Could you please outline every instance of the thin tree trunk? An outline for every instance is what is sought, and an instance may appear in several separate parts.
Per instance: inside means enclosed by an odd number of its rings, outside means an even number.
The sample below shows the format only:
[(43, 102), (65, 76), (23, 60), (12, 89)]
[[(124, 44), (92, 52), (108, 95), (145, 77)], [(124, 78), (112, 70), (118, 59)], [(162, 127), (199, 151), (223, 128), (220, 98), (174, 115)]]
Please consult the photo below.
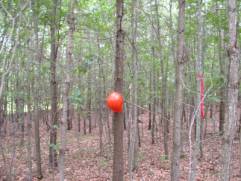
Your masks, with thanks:
[[(121, 95), (123, 92), (123, 82), (124, 60), (124, 34), (122, 22), (123, 21), (124, 9), (124, 4), (123, 0), (116, 0), (116, 18), (117, 16), (116, 23), (116, 47), (115, 66), (114, 85), (115, 91), (119, 92)], [(113, 166), (113, 175), (112, 180), (115, 181), (123, 181), (124, 179), (124, 168), (123, 147), (123, 112), (118, 112), (120, 113), (114, 113), (113, 118), (113, 125), (114, 141), (114, 145)]]
[(22, 97), (20, 100), (20, 112), (19, 116), (20, 120), (21, 137), (20, 145), (23, 146), (24, 144), (24, 139), (25, 133), (24, 135), (25, 131), (25, 126), (24, 111), (24, 100)]
[(99, 118), (98, 122), (99, 126), (99, 141), (100, 155), (101, 157), (103, 154), (103, 120), (102, 122), (103, 116), (103, 111), (102, 104), (103, 106), (102, 100), (99, 100)]
[[(156, 92), (156, 79), (155, 64), (156, 63), (152, 62), (151, 75), (150, 82), (151, 80), (151, 96), (152, 104), (151, 109), (152, 107), (151, 112), (152, 110), (151, 116), (152, 114), (151, 121), (151, 143), (154, 144), (155, 144), (155, 135), (156, 119), (156, 94), (155, 96)], [(155, 58), (155, 50), (153, 46), (151, 49), (153, 58)], [(152, 36), (154, 42), (153, 31), (154, 33), (153, 27), (152, 30)]]
[[(166, 106), (167, 86), (167, 69), (164, 72), (164, 60), (162, 56), (161, 49), (162, 51), (162, 42), (160, 37), (161, 37), (161, 30), (159, 19), (159, 5), (157, 1), (158, 0), (155, 0), (155, 6), (157, 30), (157, 37), (159, 49), (159, 56), (161, 68), (161, 106), (162, 111), (161, 115), (161, 119), (160, 119), (163, 124), (163, 135), (164, 139), (163, 143), (165, 155), (165, 158), (168, 159), (168, 127), (168, 121), (166, 118)], [(168, 68), (168, 64), (167, 62), (167, 66), (166, 68)], [(172, 46), (174, 46), (173, 44)]]
[[(104, 110), (103, 106), (103, 102), (101, 98), (104, 97), (105, 97), (104, 92), (105, 86), (102, 88), (99, 84), (98, 86), (98, 91), (100, 94), (98, 102), (99, 102), (99, 118), (98, 122), (99, 126), (99, 142), (100, 152), (100, 156), (104, 155), (103, 154), (103, 119), (105, 112), (102, 110)], [(103, 80), (103, 86), (105, 83), (104, 73), (101, 65), (100, 51), (100, 47), (99, 36), (98, 34), (97, 41), (98, 57), (99, 74), (99, 78)]]
[[(241, 156), (241, 111), (240, 113), (239, 124), (240, 124), (239, 129), (239, 148), (240, 150), (239, 151)], [(241, 174), (241, 157), (239, 159), (240, 166), (239, 171), (240, 176)], [(240, 96), (239, 101), (240, 99), (239, 104), (241, 101), (241, 93)]]
[[(63, 181), (64, 181), (65, 177), (64, 172), (65, 164), (64, 166), (65, 161), (65, 157), (66, 141), (66, 126), (68, 118), (68, 96), (70, 80), (68, 79), (70, 79), (68, 75), (66, 75), (65, 85), (64, 86), (63, 103), (63, 116), (60, 122), (61, 138), (61, 147), (59, 153), (59, 162), (60, 180)], [(68, 74), (67, 72), (66, 74)]]
[(172, 155), (171, 172), (171, 181), (178, 181), (180, 176), (180, 158), (181, 144), (180, 146), (181, 140), (181, 124), (183, 101), (183, 90), (184, 72), (184, 61), (185, 63), (184, 54), (184, 31), (185, 23), (184, 25), (185, 15), (185, 0), (179, 0), (178, 2), (179, 6), (178, 27), (178, 47), (177, 52), (176, 73), (176, 91), (175, 95), (174, 112), (174, 117), (173, 138), (173, 151)]
[(28, 116), (26, 116), (27, 118), (27, 151), (28, 165), (27, 163), (29, 171), (28, 176), (28, 180), (31, 181), (32, 181), (32, 160), (31, 143), (31, 139), (32, 133), (31, 135), (32, 115), (31, 107), (30, 98), (31, 94), (30, 85), (29, 88), (28, 94), (29, 99), (28, 106), (28, 112), (27, 110)]
[[(220, 97), (219, 114), (219, 131), (220, 135), (223, 135), (224, 129), (225, 111), (225, 91), (226, 87), (224, 84), (221, 88), (220, 93)], [(224, 77), (222, 77), (223, 81), (221, 82), (225, 82), (225, 76), (224, 75), (226, 75), (225, 66), (225, 62), (223, 61), (225, 58), (225, 57), (224, 53), (222, 53), (224, 50), (224, 31), (220, 31), (219, 29), (220, 40), (219, 51), (219, 55), (220, 71), (220, 75), (223, 75)]]
[[(65, 180), (64, 172), (65, 164), (65, 159), (66, 141), (66, 128), (68, 116), (68, 97), (70, 81), (70, 77), (68, 73), (68, 69), (67, 67), (65, 83), (64, 87), (63, 102), (63, 116), (60, 122), (61, 136), (61, 147), (59, 153), (59, 166), (60, 176), (60, 180), (63, 181)], [(68, 63), (66, 63), (66, 66), (68, 66)]]
[(129, 149), (128, 156), (130, 180), (134, 179), (133, 178), (132, 172), (135, 170), (137, 165), (138, 137), (137, 120), (138, 122), (137, 107), (137, 96), (138, 98), (137, 92), (138, 86), (137, 88), (138, 70), (138, 59), (136, 41), (137, 35), (137, 31), (138, 11), (137, 13), (138, 7), (138, 0), (132, 0), (132, 16), (131, 20), (132, 34), (132, 73), (133, 76), (132, 79), (132, 83), (130, 91), (131, 91), (130, 96), (130, 100), (132, 104), (130, 105), (131, 111), (130, 109), (131, 114), (129, 123), (130, 139)]
[[(197, 34), (197, 42), (198, 46), (197, 50), (196, 67), (196, 92), (197, 92), (196, 96), (196, 100), (195, 107), (200, 110), (201, 99), (200, 82), (203, 81), (203, 33), (203, 24), (202, 5), (202, 0), (197, 1), (197, 19), (198, 23)], [(200, 159), (201, 151), (201, 121), (203, 121), (201, 117), (201, 111), (198, 112), (195, 119), (196, 123), (196, 134), (195, 138), (194, 149), (192, 157), (192, 162), (191, 167), (189, 171), (189, 179), (187, 180), (191, 181), (195, 180), (196, 176), (196, 169), (198, 162), (199, 157)]]
[[(7, 113), (8, 109), (7, 110), (8, 105), (7, 96), (2, 100), (4, 100), (4, 104), (3, 117), (3, 132), (5, 136), (7, 133), (7, 126), (8, 120), (7, 122), (8, 111)], [(8, 91), (9, 85), (8, 87), (8, 82), (10, 81), (6, 80), (6, 91)]]
[(238, 120), (237, 111), (238, 100), (239, 78), (239, 74), (240, 54), (239, 49), (237, 46), (237, 7), (236, 0), (228, 0), (228, 4), (229, 36), (229, 46), (228, 50), (229, 64), (228, 79), (227, 93), (227, 97), (225, 109), (225, 123), (224, 127), (225, 127), (224, 131), (222, 157), (222, 168), (220, 176), (220, 181), (226, 181), (230, 180), (231, 172), (230, 174), (230, 169), (232, 154), (232, 147), (235, 131), (235, 126)]
[(84, 116), (83, 125), (84, 134), (85, 136), (87, 132), (86, 129), (86, 118)]
[(92, 123), (91, 118), (92, 120), (91, 112), (92, 114), (91, 109), (92, 105), (91, 107), (92, 100), (91, 95), (92, 97), (91, 92), (91, 72), (92, 74), (91, 69), (91, 68), (89, 65), (89, 68), (87, 78), (87, 88), (88, 86), (87, 90), (88, 88), (87, 93), (87, 112), (88, 110), (87, 116), (89, 123), (89, 128), (88, 130), (90, 135), (92, 131)]
[(43, 178), (41, 164), (41, 153), (40, 138), (40, 134), (39, 127), (40, 129), (39, 118), (40, 116), (38, 99), (37, 96), (39, 95), (33, 95), (35, 96), (34, 111), (34, 131), (35, 147), (36, 163), (37, 170), (36, 172), (36, 176), (38, 179), (42, 179)]
[(65, 161), (66, 141), (66, 125), (68, 130), (72, 129), (72, 121), (70, 118), (70, 106), (69, 95), (71, 80), (72, 61), (73, 41), (73, 35), (75, 26), (74, 25), (74, 1), (70, 1), (69, 4), (69, 13), (67, 18), (67, 22), (69, 27), (68, 34), (68, 38), (66, 54), (67, 60), (65, 66), (65, 80), (64, 85), (63, 104), (63, 116), (60, 123), (61, 133), (61, 147), (59, 153), (59, 162), (60, 180), (63, 181), (65, 180), (64, 170), (65, 168)]
[[(24, 141), (24, 128), (22, 116), (22, 110), (23, 106), (22, 105), (21, 106), (22, 102), (21, 98), (19, 94), (17, 94), (15, 99), (16, 111), (16, 121), (18, 124), (18, 129), (20, 126), (21, 132), (20, 141), (20, 145), (23, 145)], [(19, 74), (17, 71), (17, 75), (18, 77), (16, 81), (16, 89), (19, 93), (21, 89), (21, 87), (20, 89)]]
[(77, 113), (78, 117), (77, 115), (78, 123), (78, 132), (82, 131), (81, 130), (81, 121), (80, 108), (79, 109)]
[(157, 101), (156, 96), (156, 80), (155, 69), (153, 69), (153, 72), (152, 77), (153, 75), (152, 81), (153, 81), (152, 85), (153, 85), (152, 89), (154, 93), (153, 94), (153, 99), (152, 114), (152, 123), (151, 130), (152, 144), (155, 144), (155, 129), (157, 125), (156, 124), (156, 105)]
[(57, 107), (57, 96), (58, 96), (57, 92), (58, 84), (57, 86), (56, 74), (57, 54), (58, 49), (57, 42), (56, 29), (57, 31), (57, 16), (58, 0), (53, 0), (51, 18), (50, 30), (51, 42), (51, 52), (50, 59), (51, 63), (50, 67), (51, 71), (51, 79), (50, 83), (51, 97), (51, 118), (50, 137), (49, 156), (49, 164), (52, 169), (56, 167), (57, 167), (57, 152), (56, 148), (57, 142), (57, 126), (58, 122)]

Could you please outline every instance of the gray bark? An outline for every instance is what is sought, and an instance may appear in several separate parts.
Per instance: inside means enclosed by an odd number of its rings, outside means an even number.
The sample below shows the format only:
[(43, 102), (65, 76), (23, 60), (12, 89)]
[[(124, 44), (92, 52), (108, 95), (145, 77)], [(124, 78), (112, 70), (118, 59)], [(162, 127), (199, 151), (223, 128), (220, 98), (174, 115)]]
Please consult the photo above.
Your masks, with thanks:
[(172, 155), (171, 172), (171, 181), (178, 181), (180, 176), (180, 166), (181, 138), (181, 122), (183, 106), (183, 92), (184, 70), (184, 30), (185, 24), (184, 26), (185, 14), (185, 0), (179, 0), (178, 2), (179, 6), (178, 27), (178, 45), (177, 52), (176, 73), (176, 90), (175, 95), (174, 111), (174, 116), (173, 137), (173, 151)]
[[(197, 49), (196, 68), (196, 100), (195, 107), (196, 109), (200, 109), (201, 98), (200, 95), (200, 83), (201, 79), (200, 75), (203, 75), (203, 24), (202, 5), (202, 0), (198, 0), (197, 5), (197, 19), (198, 25), (197, 32)], [(200, 159), (201, 151), (201, 141), (200, 143), (201, 137), (201, 127), (202, 121), (200, 112), (197, 111), (198, 113), (195, 120), (196, 122), (196, 132), (193, 155), (192, 156), (192, 162), (191, 167), (189, 171), (189, 181), (191, 181), (195, 180), (196, 176), (196, 169), (198, 162), (199, 157)]]
[[(219, 30), (220, 41), (219, 50), (219, 57), (220, 71), (220, 75), (223, 76), (222, 79), (223, 81), (221, 82), (226, 82), (226, 78), (225, 77), (226, 73), (225, 68), (227, 64), (225, 62), (226, 56), (223, 52), (225, 48), (224, 43), (224, 32), (222, 29), (221, 31)], [(220, 99), (219, 116), (219, 129), (220, 135), (223, 135), (224, 129), (225, 110), (225, 95), (226, 83), (221, 87), (220, 94)]]
[(132, 0), (132, 19), (131, 21), (132, 33), (132, 76), (133, 74), (130, 92), (130, 100), (132, 104), (130, 106), (131, 115), (130, 117), (129, 124), (130, 141), (128, 153), (129, 168), (130, 180), (134, 179), (133, 178), (132, 172), (136, 169), (137, 164), (138, 138), (137, 121), (138, 117), (137, 112), (137, 94), (138, 84), (137, 86), (138, 78), (138, 59), (136, 43), (137, 33), (138, 9), (138, 0)]
[(56, 148), (57, 142), (57, 133), (58, 115), (57, 109), (58, 95), (57, 88), (58, 90), (58, 85), (56, 77), (56, 73), (57, 55), (58, 50), (57, 39), (57, 16), (58, 0), (53, 0), (51, 18), (50, 30), (51, 42), (51, 52), (50, 57), (51, 65), (50, 70), (51, 68), (51, 79), (50, 83), (51, 99), (51, 118), (50, 137), (49, 156), (49, 164), (52, 169), (56, 167), (57, 167), (57, 152)]
[(228, 9), (229, 31), (229, 46), (228, 50), (229, 66), (228, 75), (227, 98), (225, 108), (225, 118), (223, 143), (222, 158), (222, 168), (220, 176), (220, 181), (226, 181), (230, 180), (231, 174), (231, 166), (232, 150), (233, 142), (235, 131), (235, 127), (237, 123), (238, 116), (237, 112), (238, 98), (239, 78), (239, 74), (240, 54), (239, 49), (237, 46), (237, 7), (236, 0), (228, 0)]
[[(124, 4), (123, 0), (116, 0), (116, 47), (115, 62), (115, 66), (114, 85), (115, 91), (119, 92), (121, 95), (123, 92), (123, 82), (124, 60), (124, 39), (123, 22), (124, 8)], [(123, 112), (118, 112), (120, 113), (114, 113), (113, 118), (113, 125), (114, 141), (114, 145), (113, 166), (113, 175), (112, 180), (115, 181), (123, 181), (124, 179), (124, 168), (123, 147), (123, 131), (124, 127), (123, 122)]]
[(63, 97), (63, 116), (60, 123), (61, 135), (61, 146), (59, 156), (60, 157), (59, 162), (60, 180), (63, 181), (65, 180), (64, 170), (65, 166), (65, 160), (66, 140), (66, 128), (67, 126), (68, 130), (72, 129), (72, 120), (70, 120), (69, 109), (70, 106), (69, 95), (71, 81), (72, 59), (73, 43), (74, 23), (74, 2), (73, 0), (69, 2), (69, 13), (67, 18), (67, 22), (69, 27), (68, 34), (68, 39), (67, 46), (66, 55), (65, 74), (64, 90)]
[[(32, 181), (32, 159), (31, 142), (31, 138), (32, 134), (30, 133), (32, 133), (31, 129), (32, 119), (31, 104), (29, 100), (28, 105), (28, 115), (29, 113), (27, 120), (27, 147), (26, 145), (27, 153), (28, 163), (27, 163), (29, 171), (28, 176), (28, 180), (31, 181)], [(29, 99), (30, 101), (30, 93), (31, 95), (30, 85), (29, 88), (28, 93)]]

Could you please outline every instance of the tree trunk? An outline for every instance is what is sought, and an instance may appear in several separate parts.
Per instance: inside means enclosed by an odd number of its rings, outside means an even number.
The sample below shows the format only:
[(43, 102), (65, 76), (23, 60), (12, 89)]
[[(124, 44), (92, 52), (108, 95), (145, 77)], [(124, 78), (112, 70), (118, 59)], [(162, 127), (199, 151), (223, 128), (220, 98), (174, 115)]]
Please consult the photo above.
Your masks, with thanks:
[(100, 156), (104, 155), (103, 154), (103, 117), (105, 117), (105, 110), (104, 112), (102, 97), (105, 97), (104, 93), (105, 89), (105, 81), (104, 74), (101, 63), (100, 46), (99, 36), (98, 34), (97, 41), (98, 57), (99, 74), (99, 78), (103, 80), (102, 85), (104, 85), (103, 89), (99, 84), (98, 87), (98, 91), (100, 94), (98, 102), (99, 104), (99, 118), (98, 122), (99, 126), (99, 142), (100, 152)]
[(57, 55), (58, 49), (56, 31), (58, 27), (57, 26), (57, 14), (58, 0), (53, 0), (51, 18), (50, 30), (51, 42), (51, 53), (50, 57), (51, 65), (50, 64), (51, 74), (50, 88), (51, 92), (51, 118), (50, 137), (49, 156), (49, 164), (52, 169), (56, 167), (57, 167), (57, 152), (56, 148), (57, 142), (57, 126), (58, 122), (57, 107), (57, 96), (58, 96), (57, 92), (58, 84), (57, 86), (56, 73)]
[(201, 126), (202, 122), (201, 113), (200, 108), (201, 110), (201, 102), (204, 100), (201, 100), (201, 87), (200, 85), (201, 81), (204, 81), (203, 74), (203, 24), (202, 5), (202, 0), (197, 1), (197, 20), (198, 24), (197, 33), (197, 49), (196, 66), (195, 64), (196, 70), (196, 90), (197, 94), (196, 95), (196, 99), (195, 108), (198, 109), (197, 114), (195, 119), (196, 123), (196, 131), (193, 155), (192, 156), (192, 161), (191, 168), (189, 168), (189, 181), (191, 181), (195, 180), (196, 176), (196, 169), (198, 162), (199, 157), (200, 159), (201, 151)]
[[(70, 1), (69, 6), (69, 14), (67, 18), (67, 22), (69, 27), (68, 34), (67, 50), (66, 53), (67, 63), (67, 67), (69, 71), (68, 73), (69, 79), (69, 85), (68, 83), (69, 88), (65, 89), (69, 91), (71, 87), (71, 79), (72, 75), (71, 75), (73, 63), (73, 57), (72, 59), (73, 49), (73, 36), (75, 29), (75, 16), (73, 11), (74, 7), (74, 1)], [(67, 101), (67, 130), (71, 130), (73, 126), (72, 125), (72, 118), (70, 115), (71, 110), (70, 107), (70, 102), (68, 98)], [(67, 96), (69, 96), (69, 92), (66, 92)]]
[(66, 125), (68, 130), (72, 130), (72, 121), (70, 118), (70, 107), (69, 94), (71, 81), (72, 63), (73, 40), (74, 26), (74, 1), (70, 1), (69, 4), (69, 13), (67, 18), (67, 22), (69, 27), (68, 34), (68, 38), (66, 54), (67, 60), (65, 64), (65, 80), (64, 85), (63, 104), (63, 116), (60, 123), (61, 135), (61, 147), (59, 153), (59, 158), (60, 156), (59, 162), (60, 180), (63, 181), (65, 180), (64, 170), (65, 166), (65, 161), (66, 141)]
[[(151, 116), (152, 114), (151, 121), (151, 143), (154, 144), (155, 144), (155, 135), (156, 119), (156, 101), (157, 103), (156, 98), (156, 77), (155, 73), (156, 75), (155, 68), (155, 62), (152, 62), (151, 69), (151, 78), (150, 82), (151, 80), (150, 86), (151, 84), (151, 98), (152, 104), (151, 109), (152, 107), (151, 112), (152, 110)], [(152, 46), (151, 51), (153, 59), (155, 58), (155, 48), (153, 47)], [(154, 30), (152, 27), (152, 36), (153, 40), (151, 41), (154, 41)]]
[(137, 163), (138, 140), (138, 135), (137, 122), (138, 118), (137, 111), (137, 96), (138, 98), (137, 91), (138, 87), (137, 83), (138, 79), (138, 59), (136, 42), (137, 34), (137, 30), (138, 14), (137, 9), (138, 11), (138, 1), (136, 0), (132, 0), (132, 16), (131, 20), (132, 34), (131, 32), (132, 40), (131, 42), (132, 46), (132, 76), (133, 74), (130, 92), (130, 102), (132, 103), (130, 106), (130, 110), (131, 114), (129, 122), (130, 141), (129, 148), (128, 156), (129, 160), (128, 159), (130, 179), (131, 181), (133, 178), (132, 172), (136, 169)]
[(89, 68), (87, 78), (88, 79), (87, 82), (87, 88), (88, 86), (87, 90), (88, 88), (87, 93), (87, 112), (88, 110), (87, 116), (89, 123), (89, 128), (88, 130), (90, 135), (92, 131), (92, 123), (91, 118), (92, 120), (91, 112), (92, 114), (91, 109), (91, 104), (92, 100), (91, 95), (92, 97), (91, 92), (91, 68), (89, 65)]
[(152, 77), (152, 90), (153, 92), (152, 97), (153, 101), (152, 106), (152, 118), (151, 133), (152, 142), (150, 143), (155, 144), (155, 129), (157, 125), (156, 124), (156, 108), (157, 104), (156, 91), (156, 77), (155, 66), (153, 62), (153, 68), (152, 72), (153, 70)]
[(228, 4), (229, 36), (229, 46), (228, 50), (229, 64), (228, 76), (227, 97), (225, 109), (225, 119), (223, 143), (222, 162), (222, 168), (220, 176), (220, 181), (226, 181), (230, 180), (230, 167), (232, 155), (232, 147), (235, 131), (236, 133), (235, 127), (237, 123), (238, 119), (237, 110), (238, 100), (239, 78), (239, 67), (240, 55), (239, 49), (237, 46), (237, 7), (236, 0), (228, 0)]
[(83, 128), (84, 134), (85, 136), (87, 132), (86, 129), (86, 118), (84, 117), (83, 124)]
[(152, 130), (151, 129), (152, 120), (151, 122), (152, 119), (152, 112), (150, 111), (152, 111), (151, 107), (151, 103), (149, 103), (148, 106), (148, 121), (149, 119), (148, 124), (148, 130)]
[[(220, 93), (220, 97), (219, 114), (219, 131), (220, 135), (223, 135), (224, 129), (225, 111), (225, 91), (226, 87), (224, 84), (221, 88)], [(223, 52), (225, 48), (224, 45), (224, 33), (223, 29), (222, 31), (219, 30), (220, 39), (219, 52), (219, 57), (220, 71), (220, 75), (224, 76), (222, 78), (223, 81), (221, 82), (226, 82), (225, 79), (226, 79), (225, 77), (226, 73), (225, 68), (225, 62), (223, 61), (225, 58), (225, 56)]]
[(185, 15), (185, 0), (180, 0), (178, 1), (179, 5), (178, 28), (178, 47), (177, 52), (176, 73), (176, 91), (175, 96), (174, 111), (174, 117), (173, 138), (173, 151), (172, 155), (171, 172), (171, 181), (177, 181), (179, 180), (180, 172), (179, 168), (180, 166), (180, 158), (181, 144), (180, 146), (181, 140), (181, 122), (183, 106), (183, 85), (182, 81), (184, 81), (184, 61), (185, 63), (184, 56), (184, 31), (185, 23), (184, 25)]
[(27, 151), (28, 165), (27, 163), (29, 171), (28, 176), (29, 181), (32, 181), (32, 160), (31, 143), (31, 138), (32, 134), (31, 130), (32, 126), (31, 127), (32, 121), (32, 113), (30, 100), (31, 92), (30, 87), (29, 85), (28, 96), (29, 99), (28, 104), (28, 112), (27, 110), (28, 116), (26, 116), (27, 120)]
[[(124, 34), (122, 20), (123, 22), (124, 8), (124, 4), (123, 0), (116, 0), (116, 18), (117, 16), (116, 23), (116, 47), (115, 66), (114, 85), (115, 91), (119, 92), (121, 95), (123, 92), (123, 85), (124, 53)], [(113, 118), (113, 125), (114, 141), (114, 145), (113, 166), (113, 175), (112, 180), (115, 181), (123, 181), (124, 172), (124, 168), (123, 147), (123, 112), (118, 112), (120, 113), (114, 113)]]
[(78, 132), (82, 131), (81, 130), (81, 119), (80, 108), (78, 108), (77, 118), (78, 120)]
[(66, 141), (66, 126), (68, 118), (68, 103), (69, 103), (68, 99), (69, 94), (68, 96), (69, 91), (70, 79), (68, 68), (69, 68), (68, 65), (70, 64), (66, 63), (66, 69), (67, 69), (66, 73), (66, 77), (64, 85), (63, 103), (63, 116), (60, 122), (61, 138), (61, 147), (59, 153), (59, 166), (60, 176), (60, 180), (63, 181), (65, 180), (64, 172), (65, 164), (64, 166), (65, 159)]
[[(37, 167), (36, 172), (36, 176), (38, 179), (42, 179), (43, 178), (41, 166), (41, 150), (40, 143), (39, 120), (39, 102), (38, 91), (39, 87), (36, 86), (39, 84), (34, 84), (34, 79), (33, 77), (32, 84), (32, 92), (34, 99), (33, 111), (34, 115), (33, 117), (34, 121), (34, 132), (35, 146), (36, 166)], [(37, 64), (38, 62), (38, 70), (36, 78), (37, 78), (38, 81), (40, 78), (40, 57), (38, 56), (39, 52), (39, 42), (38, 31), (39, 33), (38, 24), (38, 18), (37, 9), (38, 5), (36, 4), (36, 0), (32, 0), (31, 3), (31, 5), (33, 13), (33, 17), (34, 35), (34, 47), (36, 52), (34, 54), (34, 59)]]

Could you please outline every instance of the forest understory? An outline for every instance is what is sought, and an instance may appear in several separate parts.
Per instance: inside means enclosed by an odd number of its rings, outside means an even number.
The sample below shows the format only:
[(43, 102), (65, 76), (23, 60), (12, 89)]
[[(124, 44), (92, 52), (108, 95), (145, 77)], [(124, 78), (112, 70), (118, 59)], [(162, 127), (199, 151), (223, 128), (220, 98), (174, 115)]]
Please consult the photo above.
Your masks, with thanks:
[[(112, 159), (113, 155), (112, 144), (108, 144), (108, 139), (107, 130), (104, 130), (103, 139), (103, 152), (100, 156), (98, 124), (94, 120), (92, 134), (83, 135), (83, 120), (81, 123), (81, 133), (76, 128), (78, 128), (76, 114), (73, 118), (73, 130), (67, 131), (66, 138), (67, 141), (65, 174), (66, 180), (81, 181), (104, 181), (111, 180), (112, 170)], [(148, 112), (144, 112), (139, 117), (139, 123), (141, 144), (138, 155), (137, 168), (134, 173), (134, 180), (141, 181), (166, 181), (170, 180), (170, 167), (171, 161), (165, 159), (163, 145), (162, 131), (159, 126), (157, 131), (156, 129), (155, 144), (151, 144), (151, 131), (148, 130)], [(6, 137), (2, 134), (0, 138), (1, 144), (0, 171), (0, 180), (4, 181), (10, 168), (16, 180), (21, 181), (27, 180), (29, 171), (27, 161), (29, 156), (27, 150), (26, 141), (22, 142), (21, 137), (21, 132), (16, 123), (17, 132), (13, 132), (14, 127), (12, 123), (7, 125), (9, 132)], [(218, 114), (217, 110), (212, 119), (208, 118), (204, 122), (202, 145), (203, 149), (203, 156), (197, 167), (197, 181), (214, 181), (218, 179), (220, 168), (220, 160), (222, 140), (218, 132)], [(49, 133), (45, 122), (41, 121), (40, 133), (43, 177), (42, 181), (59, 180), (58, 170), (51, 172), (48, 164), (49, 144)], [(183, 131), (183, 148), (180, 165), (181, 165), (181, 173), (180, 180), (187, 181), (189, 165), (189, 150), (188, 133)], [(233, 144), (232, 171), (231, 181), (241, 181), (240, 167), (239, 138), (237, 136)], [(125, 166), (124, 176), (125, 180), (129, 180), (127, 165), (127, 154), (128, 144), (127, 129), (124, 133), (124, 154)], [(172, 142), (172, 121), (170, 121), (169, 142), (169, 148), (171, 148)], [(34, 159), (34, 146), (32, 147), (33, 173), (33, 177), (36, 170)], [(25, 117), (25, 123), (29, 121), (27, 114)], [(34, 140), (31, 140), (32, 145), (34, 145)], [(93, 119), (97, 119), (97, 117), (93, 115)], [(35, 135), (31, 133), (31, 138)], [(32, 180), (38, 180), (36, 177)], [(183, 126), (187, 125), (184, 122)], [(26, 139), (27, 135), (23, 137)]]

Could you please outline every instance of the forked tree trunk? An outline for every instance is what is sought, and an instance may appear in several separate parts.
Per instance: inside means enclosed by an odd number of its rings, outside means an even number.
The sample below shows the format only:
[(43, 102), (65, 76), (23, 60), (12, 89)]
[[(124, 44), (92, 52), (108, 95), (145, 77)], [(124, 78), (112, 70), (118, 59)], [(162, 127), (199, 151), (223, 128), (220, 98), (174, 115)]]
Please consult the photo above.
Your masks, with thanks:
[(184, 61), (185, 63), (184, 56), (184, 33), (185, 5), (185, 0), (179, 0), (178, 2), (179, 6), (178, 27), (178, 45), (177, 52), (176, 73), (176, 88), (174, 108), (174, 116), (173, 137), (173, 151), (172, 155), (171, 172), (171, 181), (178, 181), (180, 176), (180, 166), (181, 138), (181, 122), (183, 106), (183, 85), (182, 81), (184, 81)]
[[(121, 95), (123, 92), (123, 84), (124, 54), (124, 39), (123, 22), (124, 8), (124, 4), (123, 0), (116, 0), (116, 44), (115, 65), (114, 86), (115, 91), (119, 92)], [(124, 168), (123, 147), (123, 112), (113, 113), (113, 123), (114, 145), (113, 166), (113, 175), (112, 180), (115, 181), (123, 181), (124, 172)]]
[(222, 158), (222, 168), (220, 176), (220, 181), (226, 181), (230, 180), (231, 175), (230, 170), (232, 154), (232, 150), (234, 135), (236, 131), (235, 128), (238, 120), (237, 109), (238, 101), (239, 79), (239, 74), (240, 54), (239, 49), (237, 46), (237, 5), (236, 0), (228, 0), (228, 9), (229, 31), (229, 46), (228, 50), (229, 64), (228, 76), (227, 97), (225, 109), (225, 119), (223, 143)]

